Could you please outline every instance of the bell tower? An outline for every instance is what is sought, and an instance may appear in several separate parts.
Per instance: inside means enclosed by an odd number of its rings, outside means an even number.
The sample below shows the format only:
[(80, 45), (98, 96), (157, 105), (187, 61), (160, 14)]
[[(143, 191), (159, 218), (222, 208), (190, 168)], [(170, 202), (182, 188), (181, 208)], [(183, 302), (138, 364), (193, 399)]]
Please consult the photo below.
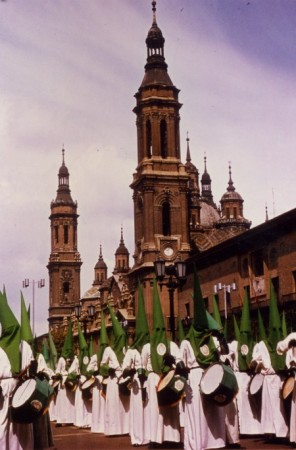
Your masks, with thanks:
[(146, 38), (147, 52), (147, 58), (144, 78), (135, 96), (137, 104), (133, 111), (136, 115), (137, 137), (137, 166), (131, 186), (133, 191), (135, 238), (135, 263), (133, 270), (139, 277), (139, 271), (150, 266), (152, 269), (154, 261), (160, 256), (168, 262), (172, 262), (178, 257), (186, 259), (189, 254), (188, 185), (189, 177), (181, 160), (180, 152), (179, 113), (181, 106), (178, 99), (179, 90), (173, 84), (168, 73), (164, 55), (164, 38), (156, 20), (156, 2), (152, 1), (153, 18), (152, 25)]
[(58, 187), (56, 199), (51, 202), (51, 214), (49, 218), (51, 227), (51, 251), (47, 267), (49, 275), (49, 325), (50, 329), (61, 324), (64, 316), (69, 316), (75, 304), (79, 302), (80, 298), (80, 271), (82, 263), (80, 257), (77, 246), (77, 221), (78, 217), (77, 210), (77, 202), (72, 200), (69, 184), (69, 173), (65, 163), (65, 151), (63, 148), (62, 153), (62, 164), (59, 170), (58, 177)]

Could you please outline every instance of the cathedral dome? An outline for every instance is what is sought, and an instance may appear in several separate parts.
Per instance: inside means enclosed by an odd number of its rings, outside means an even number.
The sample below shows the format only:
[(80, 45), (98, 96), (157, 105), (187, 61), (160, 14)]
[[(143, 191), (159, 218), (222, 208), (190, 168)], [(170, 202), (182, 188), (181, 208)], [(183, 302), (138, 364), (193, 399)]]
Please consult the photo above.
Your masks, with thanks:
[(202, 201), (201, 204), (201, 210), (200, 214), (201, 220), (201, 226), (206, 227), (212, 227), (219, 221), (220, 217), (219, 213), (215, 207), (211, 205), (204, 201)]

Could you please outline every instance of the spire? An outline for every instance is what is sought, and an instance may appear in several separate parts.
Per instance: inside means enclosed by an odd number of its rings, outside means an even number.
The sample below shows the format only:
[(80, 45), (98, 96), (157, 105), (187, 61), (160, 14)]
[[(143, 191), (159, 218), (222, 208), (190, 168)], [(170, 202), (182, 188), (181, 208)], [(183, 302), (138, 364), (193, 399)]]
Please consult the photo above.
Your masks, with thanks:
[(68, 169), (65, 164), (65, 151), (63, 147), (62, 152), (62, 164), (59, 170), (58, 177), (58, 187), (57, 194), (55, 202), (57, 203), (74, 204), (73, 199), (72, 201), (71, 193), (69, 185), (69, 173)]
[(190, 150), (189, 146), (189, 142), (190, 140), (188, 134), (188, 130), (187, 133), (187, 139), (186, 137), (187, 145), (187, 149), (186, 160), (187, 164), (190, 164), (191, 160)]
[(129, 269), (129, 254), (128, 250), (125, 245), (123, 237), (123, 228), (121, 225), (121, 236), (119, 246), (116, 251), (115, 254), (115, 266), (114, 273), (124, 273), (128, 271)]
[(211, 178), (208, 172), (207, 171), (207, 159), (205, 154), (204, 159), (204, 172), (202, 175), (201, 179), (202, 195), (202, 200), (213, 206), (215, 206), (213, 201), (213, 197), (211, 187)]
[(164, 52), (164, 44), (165, 40), (160, 29), (157, 24), (156, 15), (156, 1), (152, 1), (152, 10), (153, 14), (152, 25), (148, 32), (146, 40), (147, 52), (147, 61), (145, 67), (145, 71), (146, 73), (142, 83), (142, 86), (159, 82), (172, 86), (172, 83), (167, 73), (167, 65), (165, 61)]
[(268, 211), (268, 207), (266, 203), (265, 208), (265, 220), (266, 222), (269, 220)]
[(231, 168), (231, 164), (229, 161), (229, 178), (227, 190), (229, 192), (233, 192), (235, 191), (235, 187), (234, 187), (231, 175), (232, 175)]

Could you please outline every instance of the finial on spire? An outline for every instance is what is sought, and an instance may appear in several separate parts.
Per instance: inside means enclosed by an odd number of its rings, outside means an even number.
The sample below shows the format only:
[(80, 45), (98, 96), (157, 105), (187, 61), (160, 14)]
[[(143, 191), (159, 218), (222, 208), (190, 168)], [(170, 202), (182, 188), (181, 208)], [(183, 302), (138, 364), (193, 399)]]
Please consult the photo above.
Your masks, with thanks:
[(156, 23), (156, 1), (154, 0), (152, 2), (153, 19), (153, 23)]
[(123, 235), (123, 227), (121, 224), (121, 237), (120, 244), (124, 244)]
[(204, 173), (207, 173), (207, 169), (206, 162), (207, 162), (206, 151), (204, 154)]
[(100, 249), (99, 258), (101, 261), (103, 257), (102, 256), (102, 246), (100, 243)]
[(188, 130), (186, 134), (187, 134), (186, 140), (187, 142), (187, 151), (186, 160), (188, 163), (191, 162), (191, 158), (189, 144), (190, 138), (189, 140), (189, 135)]
[(233, 185), (233, 183), (231, 175), (232, 175), (231, 168), (231, 163), (229, 160), (228, 164), (229, 164), (228, 168), (229, 166), (229, 180), (228, 184), (227, 191), (234, 191), (235, 189)]
[(64, 159), (65, 151), (64, 146), (63, 144), (62, 153), (62, 165), (65, 165), (65, 157)]
[(265, 220), (266, 222), (269, 220), (268, 211), (268, 207), (266, 203), (265, 208)]

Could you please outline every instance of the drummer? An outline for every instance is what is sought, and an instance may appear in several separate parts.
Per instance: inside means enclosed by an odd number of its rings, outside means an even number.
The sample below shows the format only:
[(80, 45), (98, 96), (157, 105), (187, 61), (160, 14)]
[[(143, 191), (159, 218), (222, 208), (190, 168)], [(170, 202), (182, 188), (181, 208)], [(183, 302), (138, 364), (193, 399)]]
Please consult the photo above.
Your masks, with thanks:
[(133, 334), (129, 334), (128, 339), (129, 346), (123, 360), (122, 367), (123, 372), (122, 377), (130, 380), (131, 391), (130, 396), (130, 429), (129, 433), (131, 438), (132, 445), (136, 446), (145, 445), (149, 443), (148, 439), (145, 438), (144, 425), (144, 406), (146, 402), (145, 394), (147, 389), (144, 385), (146, 378), (147, 378), (143, 372), (141, 357), (141, 352), (144, 345), (149, 342), (149, 331), (144, 304), (143, 290), (141, 285), (139, 283), (138, 292), (138, 309), (136, 317), (135, 336)]
[[(293, 375), (295, 379), (296, 369), (296, 332), (291, 332), (285, 339), (277, 343), (277, 353), (282, 354), (286, 353), (286, 361), (285, 359), (287, 369), (291, 371), (292, 377)], [(290, 414), (289, 429), (289, 439), (292, 444), (296, 445), (296, 384), (294, 380), (294, 388), (292, 394), (291, 410)]]
[(147, 403), (144, 409), (145, 433), (145, 438), (153, 445), (156, 443), (160, 444), (164, 441), (175, 442), (180, 442), (180, 434), (179, 405), (163, 408), (159, 410), (158, 405), (156, 389), (161, 377), (173, 366), (177, 366), (180, 361), (180, 354), (179, 349), (176, 343), (167, 341), (165, 327), (156, 281), (154, 279), (153, 288), (153, 325), (150, 342), (144, 345), (141, 353), (143, 368), (148, 372), (147, 387)]
[(75, 418), (74, 425), (79, 428), (90, 428), (92, 419), (91, 420), (92, 410), (92, 399), (83, 397), (82, 387), (82, 383), (86, 381), (87, 367), (89, 363), (89, 351), (87, 343), (84, 336), (82, 332), (80, 323), (78, 321), (78, 332), (79, 354), (79, 369), (80, 377), (79, 381), (78, 386), (75, 392)]
[[(31, 328), (29, 315), (22, 293), (21, 296), (21, 339), (29, 345), (32, 352), (32, 357), (34, 355), (36, 362), (35, 366), (36, 370), (36, 376), (41, 380), (49, 380), (52, 373), (51, 369), (49, 369), (42, 353), (37, 352), (37, 344), (34, 340), (33, 333)], [(46, 413), (44, 413), (33, 422), (34, 448), (42, 449), (46, 449), (54, 445), (48, 410)]]
[(69, 374), (78, 376), (79, 372), (79, 363), (77, 357), (74, 358), (74, 352), (72, 332), (72, 323), (70, 319), (68, 321), (68, 329), (62, 349), (60, 357), (58, 361), (55, 376), (61, 375), (62, 379), (58, 391), (56, 401), (56, 426), (69, 425), (74, 423), (75, 419), (75, 389), (66, 389), (65, 382)]
[(2, 330), (0, 340), (0, 375), (1, 399), (0, 422), (0, 448), (8, 450), (16, 448), (23, 450), (29, 450), (33, 449), (33, 435), (32, 424), (21, 424), (13, 423), (10, 418), (9, 409), (10, 400), (17, 385), (18, 376), (25, 373), (24, 369), (30, 366), (30, 362), (33, 357), (32, 352), (29, 346), (25, 341), (21, 342), (20, 326), (8, 304), (5, 289), (0, 294), (0, 321)]
[[(100, 346), (98, 352), (92, 355), (87, 369), (87, 377), (95, 377), (96, 381), (93, 388), (92, 395), (92, 414), (91, 431), (95, 433), (104, 433), (105, 413), (105, 403), (104, 382), (108, 380), (109, 374), (106, 365), (101, 367), (101, 363), (105, 350), (108, 346), (108, 339), (105, 322), (105, 315), (103, 310), (101, 310), (101, 319), (100, 342)], [(116, 368), (118, 364), (116, 360), (115, 366)], [(116, 358), (115, 353), (114, 356)]]
[(269, 331), (268, 336), (254, 347), (252, 359), (252, 364), (257, 364), (256, 371), (260, 372), (264, 375), (262, 391), (261, 428), (262, 432), (268, 437), (273, 436), (277, 438), (286, 438), (288, 435), (288, 427), (287, 427), (283, 401), (281, 394), (282, 385), (283, 381), (282, 372), (285, 367), (285, 361), (283, 355), (277, 354), (276, 349), (278, 342), (282, 340), (282, 328), (278, 309), (276, 295), (271, 281), (270, 284), (269, 326)]
[(118, 380), (122, 372), (121, 366), (126, 348), (126, 333), (118, 320), (111, 305), (108, 305), (108, 309), (112, 323), (112, 331), (114, 339), (112, 345), (105, 348), (101, 362), (100, 370), (104, 370), (107, 364), (109, 375), (106, 395), (105, 412), (104, 433), (109, 436), (114, 435), (129, 434), (129, 397), (119, 396)]
[[(207, 314), (204, 303), (197, 274), (194, 270), (194, 291), (193, 295), (194, 311), (193, 323), (186, 337), (182, 342), (180, 348), (182, 358), (189, 373), (185, 399), (184, 442), (184, 450), (191, 450), (213, 448), (220, 448), (225, 447), (226, 443), (225, 416), (225, 411), (223, 407), (217, 406), (213, 401), (202, 399), (200, 391), (200, 384), (204, 369), (212, 363), (219, 361), (219, 355), (213, 337), (213, 330), (210, 330)], [(220, 339), (221, 336), (217, 329), (215, 333)]]

